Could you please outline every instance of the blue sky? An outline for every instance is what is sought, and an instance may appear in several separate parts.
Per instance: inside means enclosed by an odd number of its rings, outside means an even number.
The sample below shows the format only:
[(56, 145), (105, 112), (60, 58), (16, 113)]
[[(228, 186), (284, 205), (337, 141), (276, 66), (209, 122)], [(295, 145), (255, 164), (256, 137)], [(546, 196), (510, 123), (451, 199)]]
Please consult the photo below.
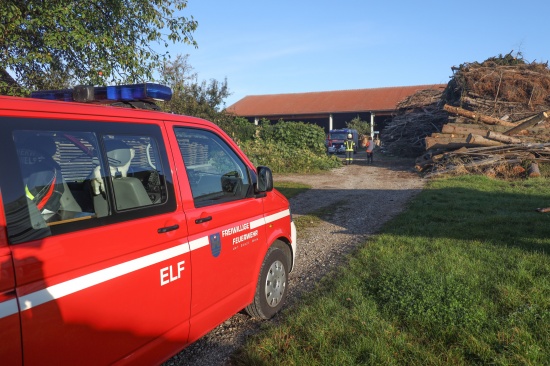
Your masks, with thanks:
[(198, 50), (188, 45), (171, 45), (168, 50), (172, 55), (189, 54), (189, 62), (200, 80), (227, 80), (232, 95), (226, 99), (227, 107), (247, 95), (254, 95), (339, 90), (443, 83), (447, 83), (452, 75), (451, 67), (466, 62), (482, 61), (493, 56), (519, 50), (527, 61), (547, 62), (550, 58), (550, 27), (545, 19), (550, 12), (550, 0), (536, 0), (522, 3), (508, 0), (492, 1), (479, 0), (447, 1), (382, 0), (375, 2), (367, 0), (339, 0), (335, 1), (285, 0), (271, 1), (253, 0), (189, 0), (184, 16), (192, 15), (200, 24), (194, 36), (199, 45)]

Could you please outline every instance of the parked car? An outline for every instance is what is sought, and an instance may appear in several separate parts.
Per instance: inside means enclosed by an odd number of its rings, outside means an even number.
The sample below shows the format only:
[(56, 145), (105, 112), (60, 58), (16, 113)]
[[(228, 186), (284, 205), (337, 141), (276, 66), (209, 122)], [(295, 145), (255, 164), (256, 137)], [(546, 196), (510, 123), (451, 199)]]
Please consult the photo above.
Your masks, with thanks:
[(296, 232), (287, 199), (273, 187), (272, 171), (266, 167), (255, 167), (233, 141), (215, 124), (201, 119), (149, 110), (116, 107), (121, 106), (158, 109), (151, 101), (171, 97), (170, 89), (155, 83), (113, 87), (80, 87), (75, 89), (32, 93), (33, 98), (0, 97), (0, 193), (0, 358), (2, 365), (61, 365), (160, 364), (242, 309), (255, 317), (268, 319), (280, 310), (288, 293), (287, 275), (293, 269), (296, 250)]

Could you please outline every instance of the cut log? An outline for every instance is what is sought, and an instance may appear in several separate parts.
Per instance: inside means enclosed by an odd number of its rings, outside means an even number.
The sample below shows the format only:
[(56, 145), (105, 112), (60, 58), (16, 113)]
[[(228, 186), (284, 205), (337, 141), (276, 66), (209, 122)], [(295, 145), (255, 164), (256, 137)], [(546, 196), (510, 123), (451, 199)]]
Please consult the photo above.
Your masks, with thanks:
[(462, 139), (465, 141), (469, 134), (469, 133), (464, 134), (460, 133), (433, 133), (429, 136), (431, 137), (438, 138), (453, 138)]
[(531, 165), (528, 171), (528, 176), (531, 178), (540, 177), (541, 175), (538, 164), (536, 163), (531, 163)]
[(461, 147), (461, 148), (454, 151), (454, 153), (468, 153), (470, 150), (466, 147)]
[(451, 106), (445, 103), (444, 108), (447, 112), (456, 114), (476, 120), (478, 120), (484, 123), (491, 125), (498, 125), (509, 126), (511, 127), (516, 125), (510, 122), (504, 121), (499, 119), (463, 109), (463, 108)]
[(504, 133), (504, 134), (509, 136), (531, 127), (535, 125), (540, 122), (541, 122), (550, 117), (550, 111), (545, 111), (547, 112), (542, 112), (532, 117), (524, 122), (509, 130)]
[(421, 172), (427, 168), (428, 167), (432, 166), (434, 163), (431, 159), (420, 163), (416, 163), (414, 168), (417, 172)]
[(458, 134), (463, 134), (467, 135), (471, 133), (481, 135), (485, 135), (488, 130), (484, 129), (479, 125), (473, 124), (447, 124), (442, 127), (441, 133)]
[(459, 148), (465, 146), (469, 146), (465, 138), (440, 137), (426, 137), (425, 140), (426, 149), (438, 148), (447, 149), (452, 149)]
[(480, 146), (497, 146), (502, 145), (502, 143), (498, 141), (490, 140), (482, 136), (474, 134), (470, 134), (467, 138), (466, 141), (470, 144)]
[(510, 144), (518, 144), (522, 142), (521, 138), (516, 138), (492, 131), (488, 131), (486, 135), (487, 138), (493, 140)]
[(428, 168), (432, 166), (442, 159), (445, 155), (444, 153), (432, 154), (428, 153), (424, 155), (423, 156), (423, 157), (416, 159), (415, 169), (419, 172), (423, 171)]

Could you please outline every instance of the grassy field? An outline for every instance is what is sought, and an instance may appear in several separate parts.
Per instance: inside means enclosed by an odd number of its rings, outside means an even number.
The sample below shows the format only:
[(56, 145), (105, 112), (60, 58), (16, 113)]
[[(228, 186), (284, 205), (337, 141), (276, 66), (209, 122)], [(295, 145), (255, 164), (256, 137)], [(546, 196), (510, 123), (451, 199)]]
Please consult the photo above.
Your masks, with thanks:
[(477, 175), (434, 180), (413, 201), (408, 210), (388, 224), (381, 232), (350, 257), (348, 265), (335, 271), (297, 305), (287, 309), (281, 321), (265, 322), (265, 329), (234, 356), (233, 363), (239, 365), (466, 365), (481, 364), (512, 365), (550, 365), (550, 214), (536, 213), (535, 208), (550, 206), (550, 180), (544, 178), (512, 182), (491, 180)]
[(282, 193), (285, 197), (289, 199), (294, 196), (310, 189), (310, 186), (304, 184), (291, 182), (278, 182), (276, 181), (274, 185), (276, 189)]
[[(306, 215), (294, 216), (293, 220), (296, 226), (297, 232), (301, 232), (310, 227), (317, 225), (324, 218), (330, 217), (333, 213), (332, 206), (337, 206), (345, 202), (337, 202), (328, 207), (322, 208)], [(275, 187), (279, 191), (284, 194), (286, 198), (290, 198), (298, 194), (308, 190), (310, 186), (299, 183), (289, 182), (278, 182)]]

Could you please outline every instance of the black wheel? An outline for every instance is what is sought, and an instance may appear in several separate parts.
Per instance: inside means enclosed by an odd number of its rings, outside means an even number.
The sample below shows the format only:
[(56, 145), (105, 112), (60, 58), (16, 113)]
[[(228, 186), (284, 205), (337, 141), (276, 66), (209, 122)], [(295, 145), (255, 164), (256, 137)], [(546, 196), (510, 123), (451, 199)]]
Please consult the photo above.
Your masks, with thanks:
[(269, 319), (278, 312), (281, 308), (287, 295), (287, 278), (288, 270), (287, 266), (288, 260), (282, 250), (272, 246), (268, 251), (262, 264), (253, 302), (245, 308), (249, 315), (256, 318)]

